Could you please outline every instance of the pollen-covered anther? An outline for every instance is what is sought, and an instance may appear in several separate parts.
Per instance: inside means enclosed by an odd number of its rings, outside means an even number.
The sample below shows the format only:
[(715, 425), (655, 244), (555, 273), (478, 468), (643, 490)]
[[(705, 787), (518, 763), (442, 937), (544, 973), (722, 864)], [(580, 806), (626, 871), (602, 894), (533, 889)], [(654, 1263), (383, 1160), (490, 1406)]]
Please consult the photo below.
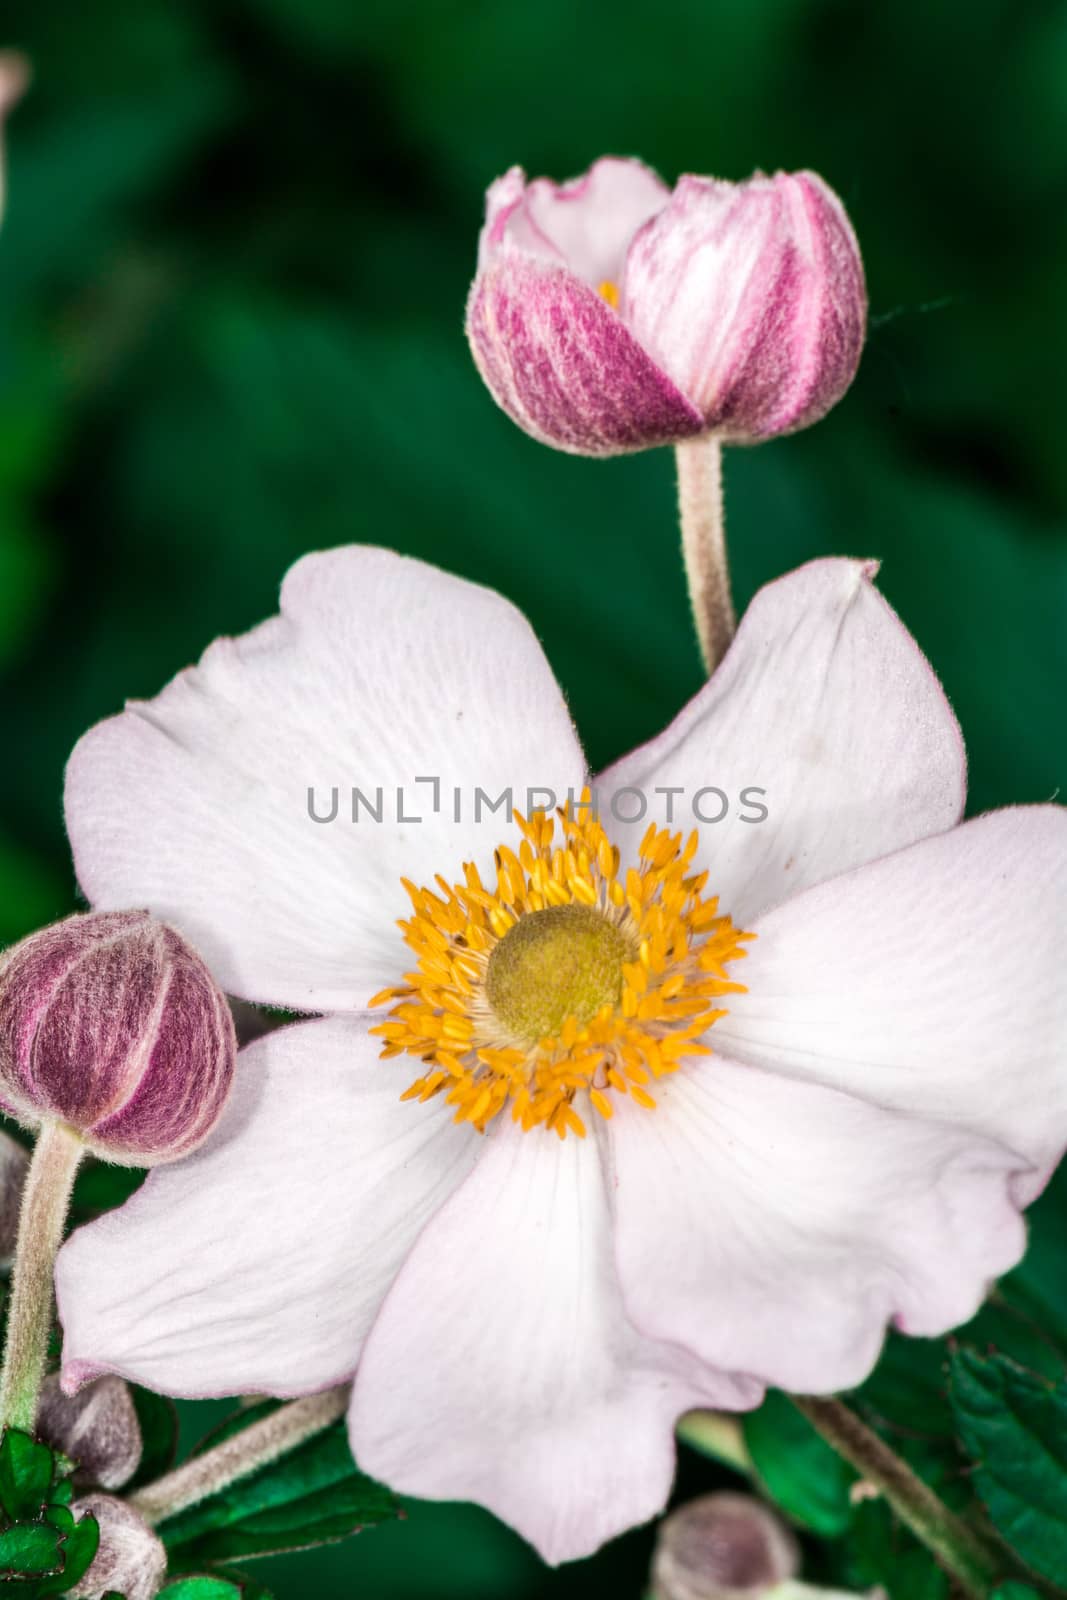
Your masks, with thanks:
[(400, 925), (416, 962), (401, 984), (375, 996), (371, 1005), (391, 1004), (388, 1019), (373, 1030), (384, 1039), (383, 1058), (411, 1053), (425, 1068), (403, 1097), (424, 1100), (443, 1093), (456, 1117), (482, 1131), (506, 1105), (522, 1128), (547, 1127), (584, 1136), (587, 1107), (609, 1118), (618, 1094), (652, 1109), (654, 1081), (676, 1070), (684, 1058), (711, 1052), (703, 1036), (725, 1012), (722, 997), (745, 990), (726, 973), (753, 935), (739, 930), (705, 891), (707, 873), (692, 871), (698, 840), (651, 825), (641, 844), (638, 866), (621, 871), (619, 851), (606, 836), (586, 794), (575, 808), (515, 818), (520, 837), (517, 851), (503, 844), (495, 852), (495, 884), (487, 888), (474, 864), (466, 864), (462, 884), (437, 877), (435, 890), (404, 882), (414, 911)]

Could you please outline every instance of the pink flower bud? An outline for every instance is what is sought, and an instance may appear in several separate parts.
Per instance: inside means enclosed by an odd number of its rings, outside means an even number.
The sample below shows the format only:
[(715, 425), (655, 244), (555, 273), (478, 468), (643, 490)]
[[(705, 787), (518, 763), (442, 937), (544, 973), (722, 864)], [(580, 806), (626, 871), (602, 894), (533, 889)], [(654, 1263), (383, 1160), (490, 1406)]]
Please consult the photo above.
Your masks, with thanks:
[(226, 1002), (201, 958), (177, 932), (142, 912), (106, 912), (72, 916), (27, 938), (0, 958), (0, 1098), (15, 1117), (31, 1128), (58, 1119), (80, 1131), (90, 1151), (121, 1165), (151, 1165), (186, 1154), (206, 1136), (219, 1116), (232, 1080), (235, 1056), (234, 1028)]
[(75, 1501), (71, 1508), (76, 1520), (88, 1514), (97, 1520), (100, 1536), (97, 1554), (85, 1575), (68, 1593), (77, 1600), (103, 1600), (104, 1595), (117, 1594), (128, 1600), (151, 1600), (158, 1594), (166, 1573), (167, 1557), (162, 1542), (133, 1507), (126, 1502), (108, 1495), (93, 1493)]
[(651, 1570), (652, 1600), (758, 1600), (797, 1575), (801, 1561), (797, 1544), (784, 1522), (751, 1496), (725, 1492), (703, 1496), (674, 1511), (660, 1526)]
[(130, 1389), (122, 1379), (108, 1374), (83, 1387), (74, 1397), (64, 1394), (58, 1372), (45, 1378), (41, 1389), (36, 1429), (38, 1437), (76, 1462), (75, 1483), (116, 1490), (133, 1476), (141, 1460), (143, 1444), (141, 1428)]
[(466, 329), (477, 366), (498, 403), (522, 428), (543, 442), (578, 454), (609, 455), (675, 442), (709, 431), (731, 442), (753, 442), (798, 429), (822, 417), (846, 391), (858, 366), (866, 327), (866, 295), (859, 249), (844, 207), (815, 173), (758, 175), (739, 184), (692, 176), (681, 178), (673, 193), (638, 161), (603, 158), (580, 179), (559, 187), (543, 178), (528, 184), (517, 167), (490, 187)]

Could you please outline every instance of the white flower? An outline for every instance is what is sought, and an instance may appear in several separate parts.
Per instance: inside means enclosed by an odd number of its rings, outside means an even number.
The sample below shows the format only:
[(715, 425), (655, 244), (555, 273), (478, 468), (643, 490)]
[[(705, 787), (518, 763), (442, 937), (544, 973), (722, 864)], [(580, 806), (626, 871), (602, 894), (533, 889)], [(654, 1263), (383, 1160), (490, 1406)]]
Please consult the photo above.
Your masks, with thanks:
[[(817, 561), (759, 593), (719, 671), (664, 733), (598, 778), (604, 837), (585, 813), (549, 824), (473, 815), (472, 796), (543, 785), (579, 795), (589, 777), (568, 713), (530, 627), (497, 595), (383, 551), (353, 548), (304, 558), (285, 580), (281, 615), (239, 640), (221, 640), (158, 696), (89, 732), (69, 766), (68, 819), (81, 884), (95, 907), (146, 906), (197, 943), (226, 989), (247, 999), (330, 1014), (274, 1032), (245, 1050), (224, 1121), (195, 1156), (154, 1173), (128, 1205), (79, 1231), (61, 1254), (57, 1276), (68, 1387), (108, 1370), (178, 1395), (314, 1392), (356, 1374), (349, 1428), (359, 1464), (404, 1493), (481, 1501), (555, 1561), (579, 1556), (663, 1506), (673, 1473), (673, 1420), (690, 1406), (751, 1407), (767, 1384), (823, 1393), (859, 1383), (875, 1361), (887, 1322), (932, 1336), (967, 1319), (1025, 1246), (1019, 1209), (1037, 1194), (1066, 1142), (1067, 822), (1055, 806), (1012, 809), (962, 824), (965, 762), (956, 722), (927, 663), (858, 562)], [(732, 800), (748, 785), (765, 789), (763, 822), (732, 814), (688, 843), (693, 795), (713, 784)], [(347, 821), (348, 786), (383, 792), (383, 823)], [(641, 821), (618, 822), (605, 799), (630, 788), (649, 798)], [(335, 784), (344, 797), (333, 824), (310, 820), (308, 786), (323, 804)], [(387, 1061), (367, 1002), (385, 987)], [(587, 914), (537, 917), (557, 901)]]

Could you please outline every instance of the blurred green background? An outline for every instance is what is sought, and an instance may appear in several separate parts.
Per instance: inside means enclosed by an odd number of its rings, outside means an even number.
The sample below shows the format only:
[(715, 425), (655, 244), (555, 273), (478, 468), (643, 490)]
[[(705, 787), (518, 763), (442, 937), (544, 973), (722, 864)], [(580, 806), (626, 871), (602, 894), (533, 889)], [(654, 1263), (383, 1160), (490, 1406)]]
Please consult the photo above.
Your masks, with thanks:
[[(1053, 797), (1067, 774), (1067, 454), (1062, 394), (1067, 364), (1067, 8), (1058, 0), (975, 0), (860, 8), (849, 0), (539, 0), (391, 0), (6, 0), (2, 41), (32, 56), (36, 85), (9, 124), (10, 202), (0, 242), (0, 637), (5, 778), (0, 794), (0, 939), (11, 939), (76, 904), (59, 811), (63, 761), (79, 733), (130, 695), (150, 695), (219, 633), (243, 630), (272, 610), (281, 573), (301, 551), (348, 541), (384, 542), (500, 587), (532, 616), (597, 764), (659, 728), (700, 683), (676, 541), (668, 451), (605, 464), (567, 458), (528, 441), (492, 405), (467, 356), (461, 324), (486, 183), (510, 164), (569, 177), (603, 151), (640, 154), (671, 180), (683, 169), (741, 179), (756, 167), (816, 167), (844, 196), (866, 254), (872, 335), (854, 388), (828, 420), (805, 434), (727, 458), (728, 509), (737, 599), (795, 563), (825, 552), (881, 556), (884, 588), (940, 671), (969, 738), (973, 808)], [(578, 1596), (600, 1582), (621, 1598), (639, 1595), (650, 1537), (639, 1532), (585, 1566), (548, 1574), (513, 1536), (478, 1511), (414, 1506), (409, 1520), (323, 1553), (265, 1564), (279, 1596)], [(685, 1488), (713, 1480), (714, 1469), (686, 1456)]]

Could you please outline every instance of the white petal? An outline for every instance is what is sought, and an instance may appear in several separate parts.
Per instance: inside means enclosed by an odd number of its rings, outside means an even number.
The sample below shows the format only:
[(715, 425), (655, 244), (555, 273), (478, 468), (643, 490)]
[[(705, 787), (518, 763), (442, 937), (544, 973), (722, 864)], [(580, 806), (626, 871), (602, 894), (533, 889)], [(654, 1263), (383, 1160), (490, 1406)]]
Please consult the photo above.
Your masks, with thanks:
[[(609, 831), (630, 861), (650, 820), (700, 832), (699, 865), (710, 870), (709, 890), (736, 922), (746, 927), (768, 907), (816, 882), (955, 824), (963, 811), (966, 767), (958, 724), (930, 666), (899, 619), (873, 586), (871, 563), (820, 559), (762, 589), (746, 611), (733, 644), (713, 677), (661, 736), (625, 757), (595, 780), (602, 816)], [(670, 796), (655, 792), (672, 786), (683, 792)]]
[[(529, 785), (581, 789), (583, 763), (566, 707), (531, 628), (518, 611), (496, 594), (385, 550), (351, 547), (303, 558), (287, 575), (279, 616), (237, 640), (221, 639), (159, 695), (94, 728), (79, 743), (68, 767), (67, 820), (80, 883), (95, 908), (144, 906), (182, 930), (202, 952), (225, 989), (245, 998), (311, 1010), (359, 1009), (382, 984), (396, 981), (409, 963), (394, 922), (410, 909), (399, 878), (432, 884), (435, 873), (456, 874), (467, 859), (485, 859), (503, 835), (504, 811), (473, 821), (478, 786), (493, 800), (510, 787), (521, 811)], [(363, 805), (352, 822), (351, 788), (357, 787), (382, 814), (377, 824)], [(329, 816), (335, 787), (339, 813), (332, 823), (311, 820), (309, 790), (318, 816)], [(454, 820), (458, 785), (461, 821)]]
[(127, 1205), (78, 1230), (59, 1254), (56, 1279), (63, 1343), (63, 1381), (68, 1390), (106, 1370), (166, 1393), (188, 1396), (264, 1393), (290, 1395), (325, 1388), (353, 1374), (364, 1336), (402, 1259), (424, 1223), (470, 1170), (482, 1146), (468, 1127), (455, 1127), (440, 1100), (423, 1105), (398, 1099), (410, 1073), (376, 1059), (377, 1045), (354, 1018), (294, 1024), (251, 1045), (242, 1054), (232, 1097), (217, 1132), (190, 1158), (155, 1170)]
[[(840, 1089), (907, 1114), (945, 1120), (1001, 1142), (1045, 1170), (1067, 1145), (1067, 988), (1062, 971), (1067, 940), (1067, 811), (1042, 805), (992, 813), (813, 890), (758, 921), (743, 974), (749, 993), (730, 997), (730, 1012), (715, 1028), (712, 1042), (735, 1058)], [(1030, 1198), (1040, 1184), (1020, 1180)]]
[(635, 1321), (651, 1336), (680, 1341), (710, 1364), (797, 1392), (830, 1392), (859, 1383), (874, 1365), (889, 1318), (911, 1333), (938, 1334), (972, 1316), (992, 1279), (1016, 1263), (1025, 1246), (1025, 1232), (1010, 1197), (1010, 1178), (1021, 1163), (1002, 1148), (964, 1132), (876, 1109), (846, 1095), (779, 1077), (715, 1056), (659, 1084), (654, 1112), (623, 1103), (611, 1124), (616, 1170), (617, 1248), (626, 1302)]
[(536, 179), (524, 187), (522, 169), (513, 169), (493, 185), (487, 197), (487, 220), (482, 239), (482, 265), (498, 248), (517, 247), (541, 257), (562, 260), (580, 279), (596, 288), (606, 280), (618, 284), (627, 251), (636, 231), (667, 205), (671, 193), (655, 173), (638, 160), (610, 157), (598, 160), (584, 175), (559, 186), (546, 178)]
[(758, 1403), (755, 1385), (692, 1377), (696, 1369), (679, 1354), (639, 1339), (623, 1314), (611, 1254), (609, 1215), (601, 1160), (594, 1140), (557, 1140), (544, 1130), (523, 1133), (506, 1123), (492, 1135), (475, 1172), (423, 1234), (394, 1285), (367, 1343), (356, 1380), (350, 1416), (353, 1450), (362, 1467), (403, 1492), (434, 1498), (478, 1500), (516, 1528), (551, 1562), (582, 1557), (622, 1530), (655, 1515), (667, 1497), (673, 1472), (672, 1424), (679, 1413), (694, 1404), (743, 1406)]

